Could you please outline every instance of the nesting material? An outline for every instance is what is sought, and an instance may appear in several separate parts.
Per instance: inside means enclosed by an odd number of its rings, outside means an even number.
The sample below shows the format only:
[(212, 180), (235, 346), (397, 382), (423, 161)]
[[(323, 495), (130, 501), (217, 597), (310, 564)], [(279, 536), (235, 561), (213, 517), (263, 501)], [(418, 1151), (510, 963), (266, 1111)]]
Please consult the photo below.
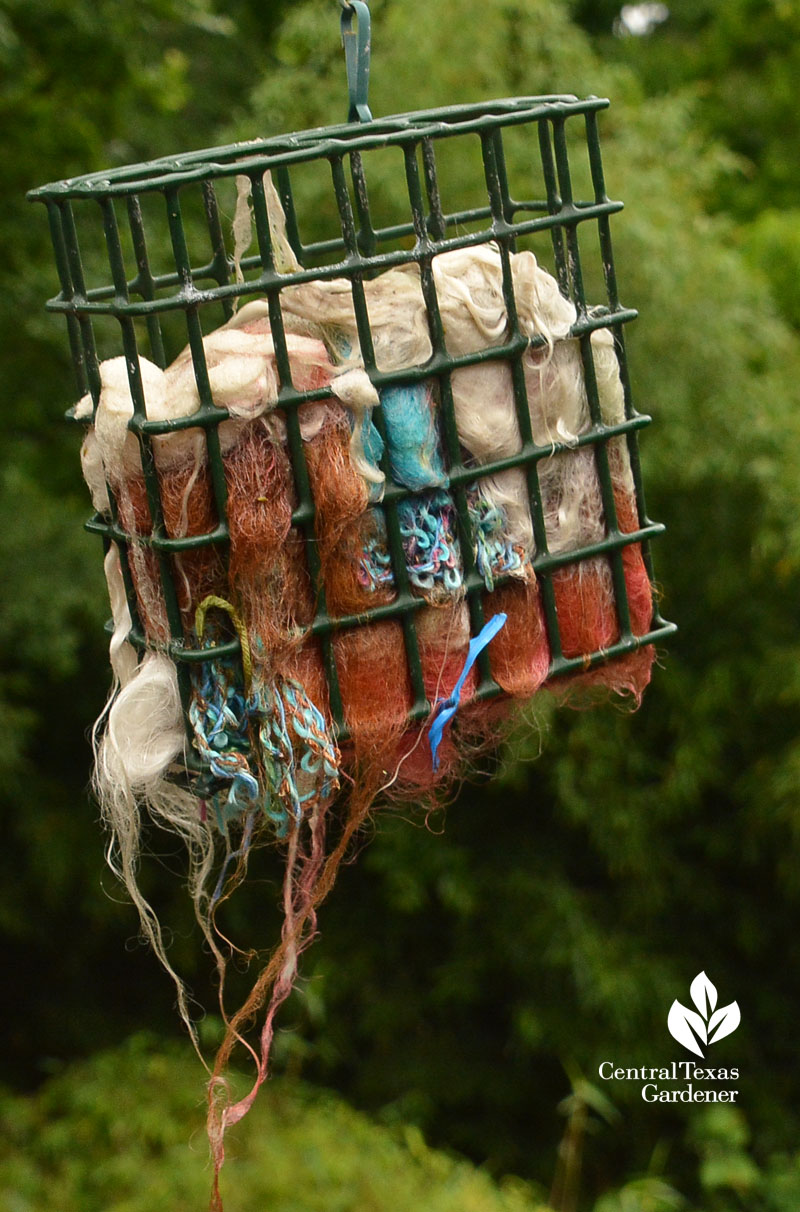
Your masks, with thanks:
[[(224, 978), (227, 949), (215, 924), (217, 909), (244, 875), (253, 846), (276, 837), (286, 848), (283, 939), (244, 1006), (230, 1018), (211, 1081), (208, 1125), (218, 1177), (226, 1128), (245, 1113), (266, 1075), (275, 1014), (292, 986), (300, 954), (314, 933), (317, 908), (377, 794), (424, 804), (462, 772), (467, 755), (495, 739), (508, 707), (538, 694), (553, 668), (557, 686), (600, 685), (639, 700), (649, 678), (653, 650), (635, 643), (651, 629), (652, 591), (638, 543), (596, 548), (640, 528), (625, 439), (592, 441), (593, 422), (615, 425), (626, 415), (612, 333), (599, 327), (581, 344), (571, 333), (576, 311), (530, 252), (509, 257), (519, 328), (528, 343), (517, 362), (491, 354), (510, 338), (500, 250), (490, 244), (434, 257), (431, 270), (445, 346), (435, 350), (418, 267), (395, 269), (364, 283), (377, 368), (394, 376), (378, 393), (365, 370), (350, 281), (337, 279), (286, 286), (281, 293), (289, 376), (283, 384), (266, 302), (253, 302), (204, 340), (204, 367), (186, 350), (164, 371), (143, 360), (133, 389), (122, 357), (102, 364), (99, 405), (84, 398), (75, 411), (89, 423), (81, 458), (96, 509), (114, 515), (129, 538), (120, 552), (113, 543), (105, 564), (115, 623), (111, 652), (116, 686), (97, 733), (96, 787), (114, 838), (111, 856), (137, 904), (148, 936), (169, 969), (158, 922), (135, 884), (141, 810), (145, 806), (186, 840), (195, 911)], [(223, 1072), (237, 1040), (252, 1050), (258, 1074), (249, 1096), (232, 1104)], [(169, 643), (209, 654), (189, 665), (188, 735)], [(425, 364), (434, 352), (467, 357), (488, 352), (490, 358), (426, 378)], [(147, 439), (136, 435), (136, 419), (167, 421), (196, 416), (196, 424)], [(428, 728), (456, 688), (461, 704), (438, 732), (434, 763)], [(175, 782), (190, 745), (203, 768), (188, 790)], [(539, 450), (524, 468), (490, 466), (521, 451), (528, 433)], [(149, 650), (139, 662), (128, 640), (131, 605)], [(583, 359), (592, 360), (599, 412), (591, 418)], [(476, 633), (485, 624), (486, 653), (463, 675)], [(203, 410), (197, 384), (205, 375), (219, 416)], [(264, 1006), (260, 1043), (253, 1048), (244, 1033)], [(315, 396), (287, 405), (282, 387)], [(126, 561), (135, 601), (126, 599), (121, 560)], [(333, 816), (332, 805), (345, 785), (347, 807)], [(215, 475), (209, 448), (217, 444), (223, 475)], [(621, 639), (624, 651), (613, 660), (598, 659)], [(536, 557), (559, 557), (536, 577)], [(182, 550), (165, 550), (160, 540), (186, 540)]]

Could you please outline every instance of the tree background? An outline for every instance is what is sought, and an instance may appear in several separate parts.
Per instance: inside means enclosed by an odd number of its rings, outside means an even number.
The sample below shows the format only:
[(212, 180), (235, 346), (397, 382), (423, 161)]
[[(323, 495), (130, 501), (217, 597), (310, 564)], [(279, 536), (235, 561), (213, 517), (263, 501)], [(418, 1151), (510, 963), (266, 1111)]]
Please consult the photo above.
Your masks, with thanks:
[[(654, 551), (665, 613), (680, 625), (637, 715), (608, 706), (588, 713), (544, 712), (492, 769), (474, 778), (430, 832), (419, 822), (384, 813), (321, 913), (321, 936), (304, 961), (302, 986), (283, 1013), (277, 1063), (289, 1082), (329, 1087), (392, 1131), (420, 1131), (431, 1145), (465, 1155), (497, 1177), (513, 1172), (546, 1195), (562, 1138), (583, 1153), (580, 1209), (795, 1209), (800, 1202), (797, 1093), (800, 724), (798, 463), (800, 320), (799, 8), (790, 0), (673, 0), (668, 18), (644, 37), (622, 36), (616, 2), (547, 0), (373, 0), (372, 110), (375, 114), (520, 93), (601, 93), (613, 101), (601, 124), (609, 191), (627, 204), (613, 225), (622, 298), (642, 315), (627, 331), (636, 403), (657, 419), (642, 441), (649, 511), (669, 529)], [(64, 1090), (82, 1073), (99, 1106), (113, 1107), (114, 1094), (70, 1065), (147, 1027), (163, 1039), (177, 1034), (170, 984), (135, 937), (134, 914), (105, 872), (96, 810), (85, 793), (91, 759), (86, 734), (106, 695), (105, 596), (98, 545), (80, 529), (87, 512), (74, 435), (60, 420), (73, 388), (64, 329), (42, 306), (57, 287), (44, 214), (24, 203), (24, 190), (47, 180), (176, 151), (343, 119), (346, 97), (336, 4), (206, 0), (0, 0), (0, 113), (5, 142), (0, 195), (0, 344), (5, 418), (0, 470), (0, 831), (0, 919), (7, 955), (2, 1003), (11, 1106), (70, 1118), (72, 1102), (25, 1101), (55, 1071)], [(596, 1088), (599, 1061), (635, 1066), (673, 1060), (665, 1011), (701, 968), (742, 1011), (742, 1027), (715, 1051), (715, 1060), (740, 1067), (740, 1111), (645, 1106), (631, 1082)], [(142, 874), (174, 930), (171, 955), (207, 1005), (214, 997), (168, 853)], [(267, 942), (276, 934), (277, 867), (266, 855), (258, 878), (237, 896), (236, 924)], [(560, 1192), (554, 1206), (570, 1212), (575, 1192)]]

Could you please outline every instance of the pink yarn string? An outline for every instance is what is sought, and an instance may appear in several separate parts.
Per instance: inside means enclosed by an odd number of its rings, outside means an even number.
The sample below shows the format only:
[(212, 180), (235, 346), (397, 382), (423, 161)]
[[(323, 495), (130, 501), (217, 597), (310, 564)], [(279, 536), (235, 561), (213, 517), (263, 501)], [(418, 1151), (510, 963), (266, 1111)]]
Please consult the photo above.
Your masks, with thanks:
[[(317, 917), (313, 902), (317, 883), (325, 857), (326, 813), (327, 804), (318, 800), (309, 819), (310, 846), (306, 852), (301, 848), (300, 839), (303, 823), (299, 822), (290, 834), (282, 891), (283, 917), (281, 944), (285, 954), (284, 962), (275, 980), (260, 1034), (256, 1076), (249, 1092), (234, 1104), (228, 1103), (229, 1085), (225, 1078), (215, 1077), (211, 1080), (208, 1124), (208, 1134), (214, 1168), (212, 1193), (210, 1205), (211, 1212), (222, 1212), (223, 1207), (219, 1185), (220, 1174), (225, 1158), (224, 1136), (226, 1132), (248, 1113), (268, 1073), (277, 1012), (289, 996), (296, 982), (299, 958), (316, 934)], [(256, 1055), (246, 1040), (241, 1040), (252, 1054)]]

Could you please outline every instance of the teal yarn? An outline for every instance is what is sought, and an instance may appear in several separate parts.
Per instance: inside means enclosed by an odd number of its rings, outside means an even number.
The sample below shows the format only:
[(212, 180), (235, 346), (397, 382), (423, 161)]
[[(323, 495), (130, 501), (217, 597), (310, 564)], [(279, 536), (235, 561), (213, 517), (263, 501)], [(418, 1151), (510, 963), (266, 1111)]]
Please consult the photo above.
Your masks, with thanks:
[(379, 509), (374, 509), (370, 511), (370, 529), (371, 536), (361, 549), (358, 558), (357, 576), (360, 584), (367, 592), (373, 593), (382, 587), (394, 585), (394, 575), (386, 538), (386, 526), (383, 511)]
[[(459, 593), (463, 586), (463, 566), (457, 534), (455, 507), (449, 493), (442, 491), (411, 497), (401, 502), (397, 510), (407, 571), (412, 586), (424, 593)], [(498, 577), (525, 574), (524, 552), (508, 538), (506, 511), (486, 501), (474, 487), (468, 492), (467, 499), (473, 539), (473, 552), (476, 568), (489, 592), (493, 591)], [(380, 510), (373, 509), (372, 536), (358, 553), (358, 580), (366, 592), (373, 593), (380, 588), (394, 586), (395, 580), (386, 539), (385, 521)]]
[(196, 678), (188, 715), (194, 732), (194, 743), (212, 777), (212, 784), (197, 788), (205, 811), (212, 807), (220, 832), (227, 833), (227, 823), (260, 804), (261, 792), (250, 765), (250, 719), (256, 707), (254, 700), (246, 698), (240, 684), (241, 674), (230, 661), (204, 662)]
[(327, 799), (338, 786), (339, 755), (335, 745), (328, 733), (324, 716), (312, 702), (298, 682), (280, 677), (272, 686), (264, 685), (257, 693), (261, 701), (259, 739), (265, 774), (264, 814), (273, 822), (277, 838), (285, 837), (292, 822), (299, 823), (307, 804), (318, 799)]
[(456, 531), (455, 507), (449, 495), (444, 492), (435, 492), (408, 499), (398, 505), (398, 514), (408, 574), (412, 585), (428, 593), (442, 588), (446, 593), (457, 593), (463, 587), (463, 569)]
[[(383, 440), (372, 419), (371, 413), (367, 411), (363, 418), (361, 433), (361, 438), (364, 456), (368, 464), (372, 466), (376, 473), (380, 473), (380, 465), (385, 449)], [(383, 492), (383, 483), (376, 483), (370, 482), (368, 485), (370, 500), (379, 500)], [(356, 419), (351, 410), (348, 409), (351, 431), (355, 428)]]
[(507, 519), (504, 509), (491, 504), (479, 494), (479, 490), (473, 489), (468, 492), (468, 504), (474, 540), (474, 554), (476, 566), (489, 592), (494, 589), (496, 576), (511, 575), (524, 571), (524, 561), (522, 551), (513, 545), (507, 534)]
[(380, 397), (392, 476), (398, 483), (417, 491), (445, 486), (447, 481), (435, 420), (430, 384), (424, 382), (392, 385), (381, 390)]
[(194, 732), (194, 743), (210, 772), (195, 785), (205, 814), (212, 809), (220, 832), (227, 835), (230, 820), (246, 818), (241, 850), (228, 859), (246, 853), (255, 818), (260, 815), (270, 821), (278, 839), (286, 836), (292, 823), (301, 821), (306, 806), (319, 798), (326, 799), (338, 788), (339, 755), (323, 716), (298, 682), (279, 676), (273, 683), (255, 682), (248, 698), (240, 687), (241, 673), (232, 661), (204, 662), (196, 678), (189, 714)]

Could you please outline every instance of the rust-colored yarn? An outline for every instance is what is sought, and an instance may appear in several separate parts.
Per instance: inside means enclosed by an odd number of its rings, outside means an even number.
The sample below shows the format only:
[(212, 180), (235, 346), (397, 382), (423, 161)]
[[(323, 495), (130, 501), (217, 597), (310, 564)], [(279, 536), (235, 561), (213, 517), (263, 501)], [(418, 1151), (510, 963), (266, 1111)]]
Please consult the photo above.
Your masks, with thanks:
[(458, 718), (458, 729), (451, 729), (444, 735), (438, 751), (439, 766), (437, 770), (432, 770), (430, 750), (427, 740), (427, 728), (424, 724), (406, 730), (388, 751), (386, 790), (387, 799), (398, 803), (409, 802), (419, 806), (434, 805), (437, 792), (450, 786), (463, 769), (465, 757), (461, 731), (462, 719)]
[[(575, 565), (568, 565), (552, 574), (563, 654), (566, 658), (582, 656), (608, 647), (619, 639), (619, 628), (610, 563), (606, 557), (594, 557)], [(638, 704), (650, 679), (656, 652), (650, 644), (580, 673), (560, 680), (552, 685), (555, 694), (571, 696), (575, 688), (629, 696)], [(653, 590), (645, 567), (640, 544), (629, 544), (621, 549), (632, 634), (643, 635), (650, 629), (653, 611)], [(635, 498), (615, 484), (615, 500), (619, 529), (624, 533), (631, 533), (639, 528)]]
[(379, 510), (369, 508), (369, 495), (364, 481), (354, 468), (350, 453), (350, 426), (343, 408), (333, 405), (329, 420), (316, 438), (307, 444), (306, 457), (315, 510), (315, 523), (328, 611), (335, 617), (355, 613), (392, 600), (395, 591), (389, 586), (366, 586), (361, 572), (361, 555), (371, 544), (381, 540)]
[(275, 437), (265, 422), (257, 421), (244, 426), (242, 436), (224, 459), (228, 503), (227, 507), (230, 536), (230, 598), (240, 610), (248, 629), (255, 658), (260, 661), (275, 657), (287, 643), (296, 638), (297, 630), (308, 624), (313, 614), (313, 596), (308, 575), (302, 538), (292, 526), (292, 515), (296, 502), (291, 468), (285, 445)]
[[(433, 703), (449, 698), (464, 666), (470, 638), (469, 620), (466, 602), (460, 600), (448, 606), (425, 606), (414, 613), (424, 691), (429, 702)], [(426, 740), (427, 727), (417, 725), (405, 730), (399, 739), (387, 763), (395, 773), (390, 797), (397, 800), (410, 799), (427, 801), (438, 788), (450, 784), (462, 765), (462, 754), (456, 738), (459, 730), (450, 729), (444, 735), (439, 750), (439, 768), (433, 771), (430, 750)], [(466, 707), (477, 687), (477, 674), (474, 668), (464, 682), (461, 700)]]
[[(464, 665), (470, 638), (469, 614), (466, 603), (463, 599), (446, 606), (426, 606), (416, 611), (414, 617), (422, 670), (422, 679), (426, 695), (430, 702), (449, 697)], [(476, 675), (474, 669), (467, 677), (462, 694), (462, 701), (468, 701), (476, 683)]]
[[(219, 525), (207, 459), (195, 459), (159, 471), (160, 495), (166, 533), (172, 539), (211, 533)], [(185, 627), (189, 630), (193, 624), (196, 605), (210, 594), (220, 593), (225, 588), (225, 566), (219, 547), (215, 545), (190, 549), (172, 557), (179, 603)]]
[(552, 575), (552, 579), (563, 655), (567, 658), (575, 658), (610, 647), (618, 635), (611, 570), (607, 557), (596, 556), (556, 569)]
[(507, 621), (492, 643), (489, 650), (492, 675), (505, 692), (519, 699), (528, 699), (537, 691), (546, 678), (550, 662), (550, 651), (542, 608), (539, 586), (532, 577), (525, 581), (510, 581), (484, 596), (484, 614), (487, 620), (502, 612), (507, 613)]
[(367, 739), (384, 735), (403, 728), (413, 701), (402, 624), (388, 620), (342, 631), (334, 637), (333, 644), (345, 717), (357, 746), (359, 735)]
[(276, 660), (276, 670), (285, 677), (293, 679), (301, 685), (310, 699), (326, 717), (330, 718), (330, 700), (327, 676), (320, 641), (312, 639), (305, 639), (299, 644), (289, 646)]
[[(631, 628), (634, 635), (644, 635), (650, 629), (653, 612), (653, 590), (645, 566), (640, 543), (627, 545), (621, 549), (631, 621)], [(640, 527), (635, 497), (615, 487), (615, 500), (618, 523), (620, 531), (627, 534), (635, 532)]]

